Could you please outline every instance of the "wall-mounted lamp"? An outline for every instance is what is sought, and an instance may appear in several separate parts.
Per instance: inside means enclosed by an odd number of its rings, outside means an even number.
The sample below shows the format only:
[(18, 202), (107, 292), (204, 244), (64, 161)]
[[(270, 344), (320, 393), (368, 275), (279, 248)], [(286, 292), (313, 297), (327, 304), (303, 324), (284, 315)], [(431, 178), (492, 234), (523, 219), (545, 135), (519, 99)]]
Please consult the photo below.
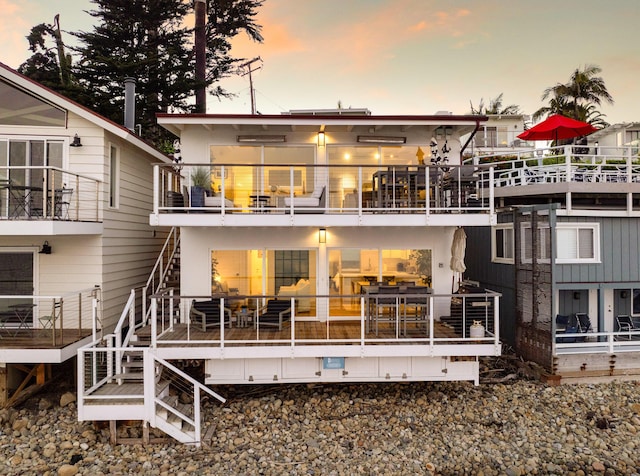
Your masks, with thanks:
[(580, 298), (580, 292), (578, 291), (574, 291), (573, 295), (573, 299), (575, 300), (579, 300)]
[(70, 142), (70, 147), (82, 147), (81, 139), (80, 138), (77, 133), (76, 133), (71, 143)]
[(52, 250), (51, 246), (49, 245), (48, 241), (45, 241), (42, 246), (42, 248), (39, 254), (47, 254), (47, 255), (51, 254)]
[(325, 146), (326, 141), (325, 134), (323, 131), (319, 131), (317, 137), (317, 145), (320, 146)]
[(320, 228), (318, 232), (318, 239), (319, 243), (323, 244), (326, 243), (326, 229), (324, 228)]
[(628, 297), (628, 291), (624, 290), (620, 292), (620, 297), (623, 299), (627, 299)]

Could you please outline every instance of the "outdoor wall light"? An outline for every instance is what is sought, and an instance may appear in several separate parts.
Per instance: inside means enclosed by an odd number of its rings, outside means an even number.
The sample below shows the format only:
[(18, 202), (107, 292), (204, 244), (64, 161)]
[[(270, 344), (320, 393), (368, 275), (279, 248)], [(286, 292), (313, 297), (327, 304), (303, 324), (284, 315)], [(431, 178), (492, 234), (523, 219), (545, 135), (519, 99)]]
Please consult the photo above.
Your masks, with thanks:
[(51, 246), (49, 245), (48, 241), (45, 241), (42, 246), (42, 248), (39, 254), (47, 254), (47, 255), (51, 254), (52, 250)]
[(320, 146), (325, 146), (326, 140), (324, 131), (319, 131), (317, 137), (317, 145)]
[(624, 290), (620, 292), (620, 297), (623, 299), (627, 299), (628, 295), (628, 292), (625, 290)]
[(573, 294), (573, 299), (575, 300), (579, 300), (580, 298), (580, 293), (579, 291), (575, 291)]
[(80, 138), (77, 133), (76, 133), (71, 143), (70, 142), (70, 147), (82, 147), (81, 139)]
[(320, 228), (318, 234), (318, 239), (319, 243), (323, 244), (326, 243), (326, 229), (324, 228)]

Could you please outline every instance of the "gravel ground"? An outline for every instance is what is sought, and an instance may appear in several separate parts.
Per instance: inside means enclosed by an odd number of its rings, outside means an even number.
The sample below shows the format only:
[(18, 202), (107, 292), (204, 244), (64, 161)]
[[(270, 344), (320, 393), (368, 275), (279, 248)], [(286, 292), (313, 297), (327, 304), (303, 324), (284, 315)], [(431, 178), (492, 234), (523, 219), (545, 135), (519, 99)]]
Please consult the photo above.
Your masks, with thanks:
[[(486, 383), (476, 387), (469, 383), (364, 384), (307, 386), (291, 385), (215, 389), (230, 397), (224, 407), (211, 401), (204, 404), (206, 421), (203, 434), (212, 428), (212, 439), (198, 448), (171, 442), (150, 445), (128, 444), (109, 445), (108, 428), (88, 422), (76, 422), (76, 408), (69, 390), (72, 384), (57, 386), (15, 408), (0, 410), (0, 474), (74, 475), (129, 474), (162, 475), (361, 475), (383, 474), (500, 475), (551, 474), (563, 475), (608, 474), (640, 474), (640, 382), (550, 387), (536, 381), (519, 378), (506, 383)], [(141, 425), (121, 426), (120, 431), (135, 437)]]

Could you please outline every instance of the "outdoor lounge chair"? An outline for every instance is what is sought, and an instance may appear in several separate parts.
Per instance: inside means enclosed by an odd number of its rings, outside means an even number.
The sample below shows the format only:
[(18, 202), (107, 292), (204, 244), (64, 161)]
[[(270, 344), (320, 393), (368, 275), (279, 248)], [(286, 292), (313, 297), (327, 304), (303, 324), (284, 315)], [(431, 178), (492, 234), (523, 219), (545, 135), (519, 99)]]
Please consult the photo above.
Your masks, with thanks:
[(286, 207), (290, 209), (293, 204), (293, 208), (296, 209), (296, 213), (303, 213), (307, 214), (312, 213), (325, 213), (326, 204), (326, 198), (325, 187), (324, 186), (315, 189), (309, 196), (295, 197), (285, 197), (284, 202)]
[(269, 299), (265, 307), (259, 310), (258, 317), (255, 321), (255, 326), (266, 326), (277, 327), (279, 331), (282, 330), (283, 324), (291, 319), (291, 301), (287, 299), (283, 300), (275, 299)]
[(576, 313), (575, 315), (577, 320), (578, 326), (578, 332), (583, 333), (592, 332), (593, 328), (589, 316), (585, 313)]
[[(564, 315), (558, 314), (556, 317), (556, 334), (574, 334), (580, 331), (578, 329), (578, 324), (575, 317), (568, 315)], [(575, 343), (577, 340), (575, 336), (571, 337), (557, 337), (557, 342), (562, 343)]]
[[(220, 308), (220, 298), (215, 298), (207, 301), (197, 301), (193, 300), (190, 315), (190, 319), (192, 323), (200, 325), (203, 331), (210, 327), (220, 326), (220, 317), (221, 313)], [(224, 323), (231, 327), (231, 310), (225, 307), (224, 310)]]
[(617, 332), (627, 332), (629, 341), (633, 338), (632, 333), (636, 332), (640, 332), (640, 326), (636, 326), (636, 324), (633, 319), (630, 315), (616, 315)]

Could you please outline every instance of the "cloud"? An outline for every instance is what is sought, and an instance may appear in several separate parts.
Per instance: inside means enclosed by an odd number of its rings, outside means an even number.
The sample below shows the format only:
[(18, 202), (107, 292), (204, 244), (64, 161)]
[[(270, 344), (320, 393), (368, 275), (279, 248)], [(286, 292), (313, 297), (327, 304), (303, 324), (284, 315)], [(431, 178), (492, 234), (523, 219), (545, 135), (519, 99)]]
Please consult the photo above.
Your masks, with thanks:
[(0, 29), (0, 42), (3, 46), (3, 53), (0, 61), (14, 68), (18, 67), (24, 60), (26, 56), (25, 50), (28, 50), (28, 43), (25, 37), (29, 32), (32, 26), (29, 22), (25, 20), (26, 14), (22, 4), (17, 0), (0, 0), (0, 9), (3, 13), (4, 23)]

